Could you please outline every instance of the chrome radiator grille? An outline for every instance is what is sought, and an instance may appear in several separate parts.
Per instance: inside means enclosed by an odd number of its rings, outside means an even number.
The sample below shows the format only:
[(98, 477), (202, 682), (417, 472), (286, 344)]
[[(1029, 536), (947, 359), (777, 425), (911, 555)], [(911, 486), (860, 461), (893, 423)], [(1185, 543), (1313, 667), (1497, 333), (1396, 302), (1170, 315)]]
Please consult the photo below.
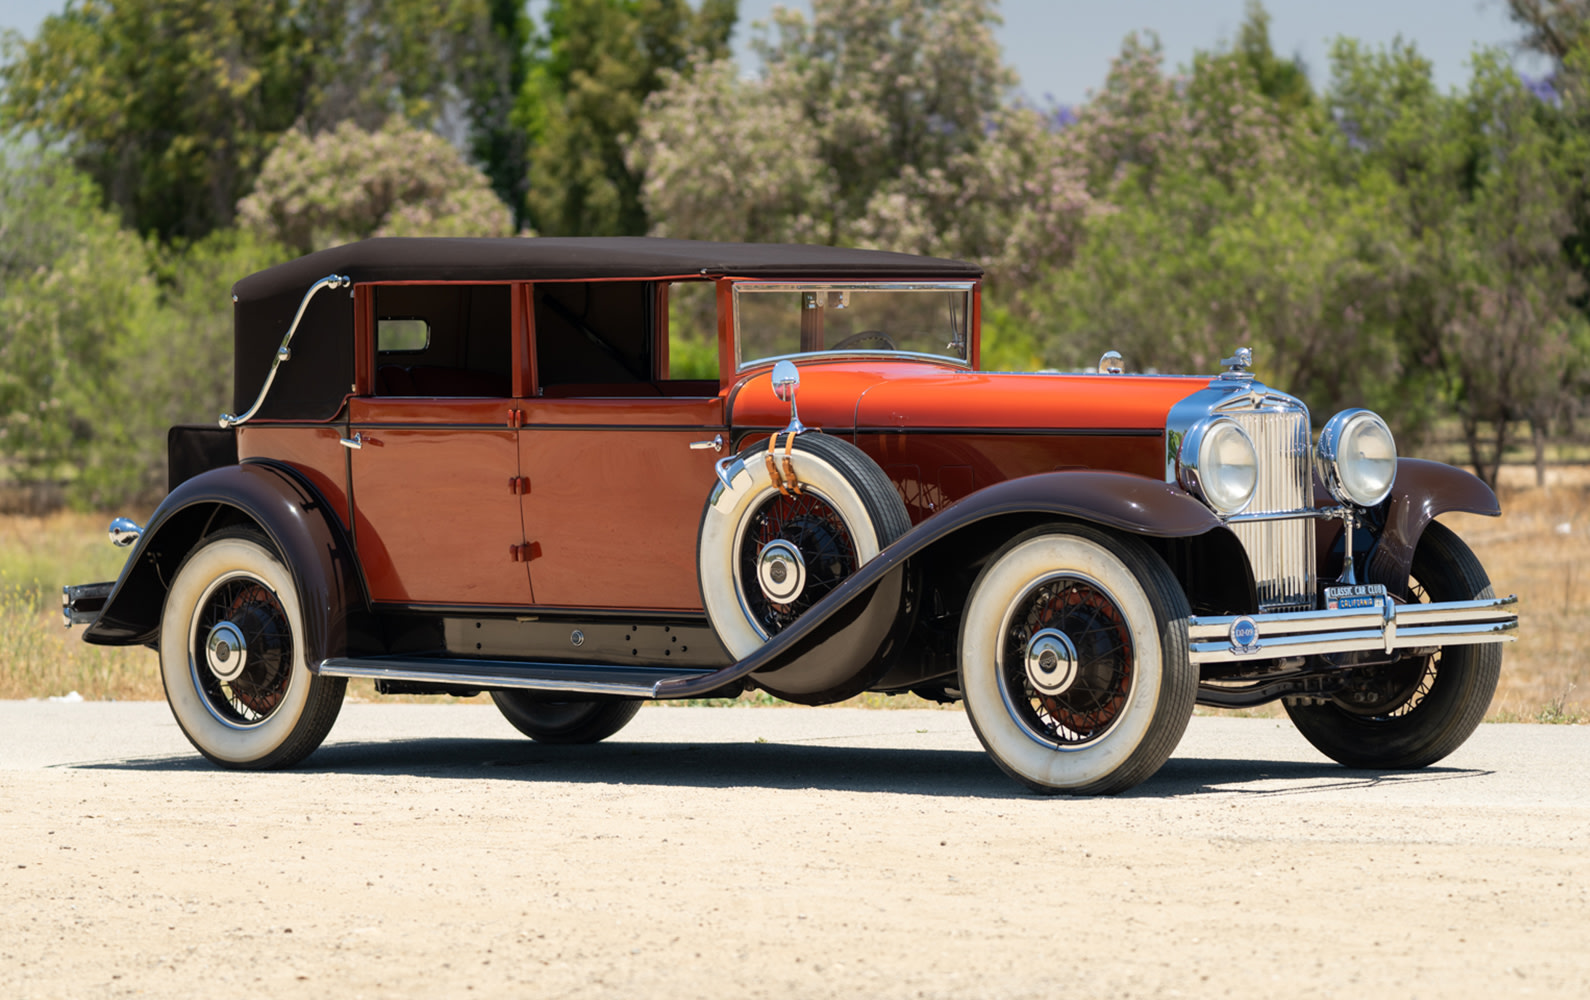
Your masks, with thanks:
[[(1312, 477), (1309, 423), (1306, 410), (1265, 408), (1225, 412), (1239, 423), (1252, 439), (1259, 458), (1259, 478), (1253, 499), (1244, 514), (1298, 511), (1312, 507)], [(1260, 612), (1314, 609), (1316, 601), (1314, 521), (1302, 518), (1269, 521), (1233, 521), (1230, 526), (1246, 550), (1253, 570)]]

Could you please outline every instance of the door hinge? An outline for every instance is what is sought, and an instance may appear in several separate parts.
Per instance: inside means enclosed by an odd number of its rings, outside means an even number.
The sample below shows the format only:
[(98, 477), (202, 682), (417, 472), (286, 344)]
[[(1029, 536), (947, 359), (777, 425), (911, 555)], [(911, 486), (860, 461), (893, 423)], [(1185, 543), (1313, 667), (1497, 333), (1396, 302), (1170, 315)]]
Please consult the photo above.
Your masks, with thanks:
[(517, 476), (509, 478), (509, 485), (510, 493), (517, 495), (528, 495), (530, 492), (530, 481), (528, 477), (522, 476)]
[(514, 408), (508, 410), (507, 417), (507, 427), (514, 429), (522, 428), (523, 424), (524, 414), (522, 409)]
[(510, 560), (516, 562), (529, 562), (541, 556), (541, 548), (538, 542), (510, 545)]

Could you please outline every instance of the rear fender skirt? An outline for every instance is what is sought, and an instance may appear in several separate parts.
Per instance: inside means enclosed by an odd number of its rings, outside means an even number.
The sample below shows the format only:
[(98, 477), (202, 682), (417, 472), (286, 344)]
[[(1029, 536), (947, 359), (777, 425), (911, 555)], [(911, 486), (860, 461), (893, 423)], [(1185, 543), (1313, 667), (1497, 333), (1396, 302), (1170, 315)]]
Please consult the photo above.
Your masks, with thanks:
[(260, 462), (211, 469), (181, 483), (157, 508), (122, 571), (98, 619), (86, 630), (85, 641), (103, 645), (153, 644), (158, 640), (160, 619), (166, 592), (183, 558), (206, 534), (225, 526), (249, 522), (260, 528), (274, 545), (294, 580), (305, 617), (305, 659), (311, 663), (345, 652), (348, 616), (367, 606), (348, 542), (332, 511), (312, 487), (286, 468)]
[[(1210, 510), (1179, 488), (1147, 477), (1121, 473), (1076, 470), (1045, 473), (1000, 482), (970, 495), (911, 529), (788, 627), (742, 661), (709, 675), (658, 684), (658, 698), (694, 698), (753, 673), (768, 678), (769, 691), (815, 692), (802, 700), (814, 701), (850, 689), (882, 655), (886, 660), (898, 631), (894, 625), (909, 612), (902, 601), (907, 560), (968, 527), (994, 518), (1019, 515), (1078, 520), (1152, 538), (1187, 538), (1224, 527)], [(850, 609), (852, 602), (865, 598), (861, 607)]]
[(1367, 582), (1385, 585), (1389, 593), (1402, 594), (1407, 583), (1415, 549), (1427, 525), (1441, 513), (1460, 512), (1499, 517), (1500, 507), (1494, 492), (1482, 481), (1467, 471), (1442, 463), (1420, 459), (1403, 458), (1398, 461), (1394, 489), (1381, 508), (1384, 525), (1377, 543), (1367, 559)]

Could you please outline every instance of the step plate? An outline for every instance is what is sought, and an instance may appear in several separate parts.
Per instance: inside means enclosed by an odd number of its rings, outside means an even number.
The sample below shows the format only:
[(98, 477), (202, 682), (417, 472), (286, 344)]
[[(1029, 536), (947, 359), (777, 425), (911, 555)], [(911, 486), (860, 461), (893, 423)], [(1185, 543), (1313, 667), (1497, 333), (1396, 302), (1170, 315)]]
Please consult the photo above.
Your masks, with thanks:
[(323, 676), (443, 683), (462, 687), (527, 690), (566, 694), (653, 698), (659, 684), (669, 681), (687, 681), (709, 674), (711, 670), (671, 670), (523, 661), (385, 656), (381, 657), (333, 657), (320, 662), (313, 672)]

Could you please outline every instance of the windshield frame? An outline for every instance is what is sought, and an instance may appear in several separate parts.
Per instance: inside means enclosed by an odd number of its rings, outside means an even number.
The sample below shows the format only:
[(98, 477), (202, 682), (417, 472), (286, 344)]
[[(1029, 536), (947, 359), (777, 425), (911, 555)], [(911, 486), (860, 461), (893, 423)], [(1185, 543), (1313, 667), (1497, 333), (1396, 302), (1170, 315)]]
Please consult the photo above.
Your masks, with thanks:
[[(736, 374), (783, 360), (815, 359), (837, 357), (870, 357), (901, 360), (928, 361), (969, 370), (974, 367), (977, 332), (974, 327), (977, 311), (979, 281), (915, 281), (837, 280), (833, 281), (737, 280), (732, 283), (732, 317), (733, 359)], [(965, 294), (965, 307), (962, 321), (966, 358), (960, 358), (947, 354), (869, 349), (824, 350), (773, 355), (747, 360), (742, 355), (741, 291), (748, 291), (752, 294), (774, 292), (792, 293), (815, 292), (961, 292)]]

